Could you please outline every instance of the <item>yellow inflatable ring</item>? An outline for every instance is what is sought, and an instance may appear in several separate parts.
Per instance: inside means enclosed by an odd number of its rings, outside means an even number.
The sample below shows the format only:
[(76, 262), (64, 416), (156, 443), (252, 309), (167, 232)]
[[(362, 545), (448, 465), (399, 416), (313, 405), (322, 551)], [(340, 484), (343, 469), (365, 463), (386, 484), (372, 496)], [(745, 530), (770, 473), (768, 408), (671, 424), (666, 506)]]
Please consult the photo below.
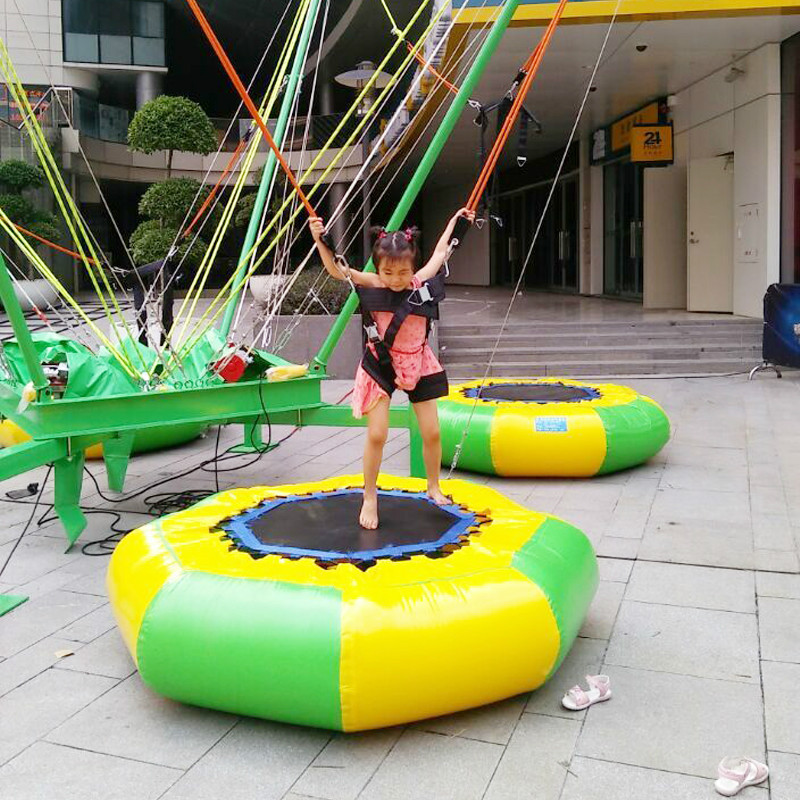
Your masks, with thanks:
[(424, 481), (383, 476), (379, 480), (381, 525), (377, 531), (364, 531), (356, 523), (363, 484), (360, 477), (349, 476), (311, 484), (231, 490), (132, 532), (118, 545), (109, 566), (108, 585), (114, 615), (144, 682), (161, 694), (186, 703), (299, 724), (350, 731), (388, 726), (460, 710), (536, 689), (556, 670), (574, 640), (597, 585), (597, 562), (590, 543), (581, 531), (555, 517), (527, 510), (488, 488), (458, 480), (443, 483), (454, 504), (440, 509), (426, 498)]
[(670, 427), (666, 414), (656, 402), (628, 387), (612, 384), (597, 384), (557, 378), (520, 379), (495, 378), (453, 385), (448, 395), (438, 402), (444, 464), (451, 465), (459, 447), (458, 467), (479, 473), (526, 477), (585, 477), (613, 472), (643, 463), (657, 453), (669, 439)]

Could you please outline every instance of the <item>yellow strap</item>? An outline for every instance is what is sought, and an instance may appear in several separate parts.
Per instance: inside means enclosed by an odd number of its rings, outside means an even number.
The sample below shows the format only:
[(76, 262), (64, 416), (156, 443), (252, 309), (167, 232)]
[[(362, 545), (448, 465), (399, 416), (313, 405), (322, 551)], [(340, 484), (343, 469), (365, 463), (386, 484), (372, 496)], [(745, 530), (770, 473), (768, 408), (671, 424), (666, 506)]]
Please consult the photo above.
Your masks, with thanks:
[[(223, 295), (236, 291), (246, 283), (271, 252), (302, 210), (299, 206), (290, 216), (288, 220), (273, 238), (266, 249), (252, 265), (232, 291), (231, 287), (235, 278), (234, 272), (209, 305), (190, 332), (187, 342), (182, 345), (181, 353), (198, 341), (206, 330), (215, 322), (224, 311), (224, 305), (208, 319), (211, 312), (220, 301)], [(381, 91), (368, 114), (364, 116), (307, 194), (309, 198), (323, 185), (325, 179), (343, 157), (345, 151), (369, 121), (369, 116), (380, 107), (382, 99), (392, 90), (413, 57), (413, 53), (407, 53), (400, 66), (391, 77), (385, 88)], [(403, 41), (398, 38), (341, 122), (331, 135), (328, 141), (299, 179), (300, 184), (306, 180), (330, 147), (350, 116), (377, 79), (380, 72)], [(291, 194), (274, 215), (250, 250), (240, 261), (240, 265), (249, 261), (256, 249), (275, 226), (284, 212), (296, 200)], [(448, 8), (445, 4), (434, 16), (418, 40), (417, 46), (421, 46), (439, 19)], [(405, 37), (430, 0), (424, 0), (403, 32)], [(207, 318), (208, 322), (195, 337), (196, 332)]]

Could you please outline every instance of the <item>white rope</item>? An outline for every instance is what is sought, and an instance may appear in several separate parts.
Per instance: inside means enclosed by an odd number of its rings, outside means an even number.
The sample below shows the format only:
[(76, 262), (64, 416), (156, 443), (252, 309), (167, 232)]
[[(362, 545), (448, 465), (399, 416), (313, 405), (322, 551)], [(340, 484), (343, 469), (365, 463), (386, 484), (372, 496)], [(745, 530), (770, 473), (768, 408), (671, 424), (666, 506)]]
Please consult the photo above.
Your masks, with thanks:
[(515, 301), (517, 297), (552, 199), (554, 195), (592, 88), (615, 23), (622, 0), (617, 1), (596, 60), (589, 78), (576, 116), (543, 209), (539, 217), (535, 231), (498, 334), (494, 344), (483, 376), (470, 409), (470, 413), (458, 444), (455, 449), (453, 459), (448, 474), (449, 479), (456, 468), (483, 388), (488, 378)]

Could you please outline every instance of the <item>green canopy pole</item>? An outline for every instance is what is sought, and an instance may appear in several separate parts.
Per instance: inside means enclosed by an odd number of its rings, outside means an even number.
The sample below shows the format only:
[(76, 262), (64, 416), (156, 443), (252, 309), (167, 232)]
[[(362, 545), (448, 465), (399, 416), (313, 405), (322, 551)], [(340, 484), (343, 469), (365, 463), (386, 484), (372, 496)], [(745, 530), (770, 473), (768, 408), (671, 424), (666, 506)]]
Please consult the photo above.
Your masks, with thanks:
[[(421, 161), (410, 181), (386, 227), (390, 230), (398, 229), (421, 190), (477, 84), (511, 20), (520, 0), (507, 0), (502, 9), (440, 125)], [(324, 373), (331, 354), (338, 343), (358, 303), (357, 295), (353, 292), (348, 299), (311, 365), (311, 372)], [(375, 271), (371, 258), (365, 267), (365, 271)]]
[(37, 352), (20, 305), (15, 294), (6, 263), (2, 253), (0, 253), (0, 303), (4, 307), (7, 314), (34, 387), (39, 394), (50, 386), (43, 372)]
[[(277, 163), (277, 158), (274, 152), (270, 150), (265, 166), (253, 210), (246, 233), (232, 287), (238, 287), (233, 290), (227, 302), (220, 330), (223, 336), (227, 337), (231, 328), (237, 304), (243, 288), (242, 279), (248, 268), (244, 260), (254, 244), (258, 231), (259, 224)], [(297, 49), (290, 70), (286, 87), (273, 138), (280, 147), (287, 127), (296, 92), (301, 78), (321, 0), (310, 0)]]

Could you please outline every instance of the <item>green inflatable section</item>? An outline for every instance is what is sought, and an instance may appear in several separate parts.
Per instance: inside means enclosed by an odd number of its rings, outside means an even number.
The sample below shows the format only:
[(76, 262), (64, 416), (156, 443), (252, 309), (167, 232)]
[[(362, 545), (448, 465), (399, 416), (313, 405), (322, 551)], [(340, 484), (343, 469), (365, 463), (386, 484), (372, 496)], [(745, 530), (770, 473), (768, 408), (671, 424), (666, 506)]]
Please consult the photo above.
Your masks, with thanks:
[[(476, 404), (472, 406), (440, 403), (438, 407), (442, 447), (442, 463), (451, 464), (454, 459), (456, 448), (463, 443), (458, 463), (461, 468), (485, 474), (496, 474), (491, 452), (491, 431), (494, 409), (491, 405)], [(464, 439), (464, 431), (467, 426), (465, 418), (465, 410), (467, 415), (472, 414), (467, 435)]]
[(669, 420), (661, 408), (655, 403), (638, 398), (628, 404), (610, 407), (596, 406), (594, 409), (601, 419), (606, 430), (607, 442), (606, 456), (598, 474), (604, 474), (632, 467), (641, 464), (657, 453), (669, 441), (670, 429)]
[(521, 547), (513, 557), (511, 565), (540, 587), (548, 599), (556, 619), (560, 635), (559, 654), (550, 675), (556, 671), (571, 648), (597, 588), (599, 579), (597, 560), (591, 544), (586, 536), (578, 529), (560, 519), (549, 517), (525, 545)]
[(142, 679), (156, 691), (178, 701), (236, 713), (331, 729), (342, 729), (339, 683), (341, 594), (336, 589), (272, 581), (234, 578), (202, 572), (187, 572), (163, 586), (148, 608), (140, 630), (137, 645), (137, 661)]

